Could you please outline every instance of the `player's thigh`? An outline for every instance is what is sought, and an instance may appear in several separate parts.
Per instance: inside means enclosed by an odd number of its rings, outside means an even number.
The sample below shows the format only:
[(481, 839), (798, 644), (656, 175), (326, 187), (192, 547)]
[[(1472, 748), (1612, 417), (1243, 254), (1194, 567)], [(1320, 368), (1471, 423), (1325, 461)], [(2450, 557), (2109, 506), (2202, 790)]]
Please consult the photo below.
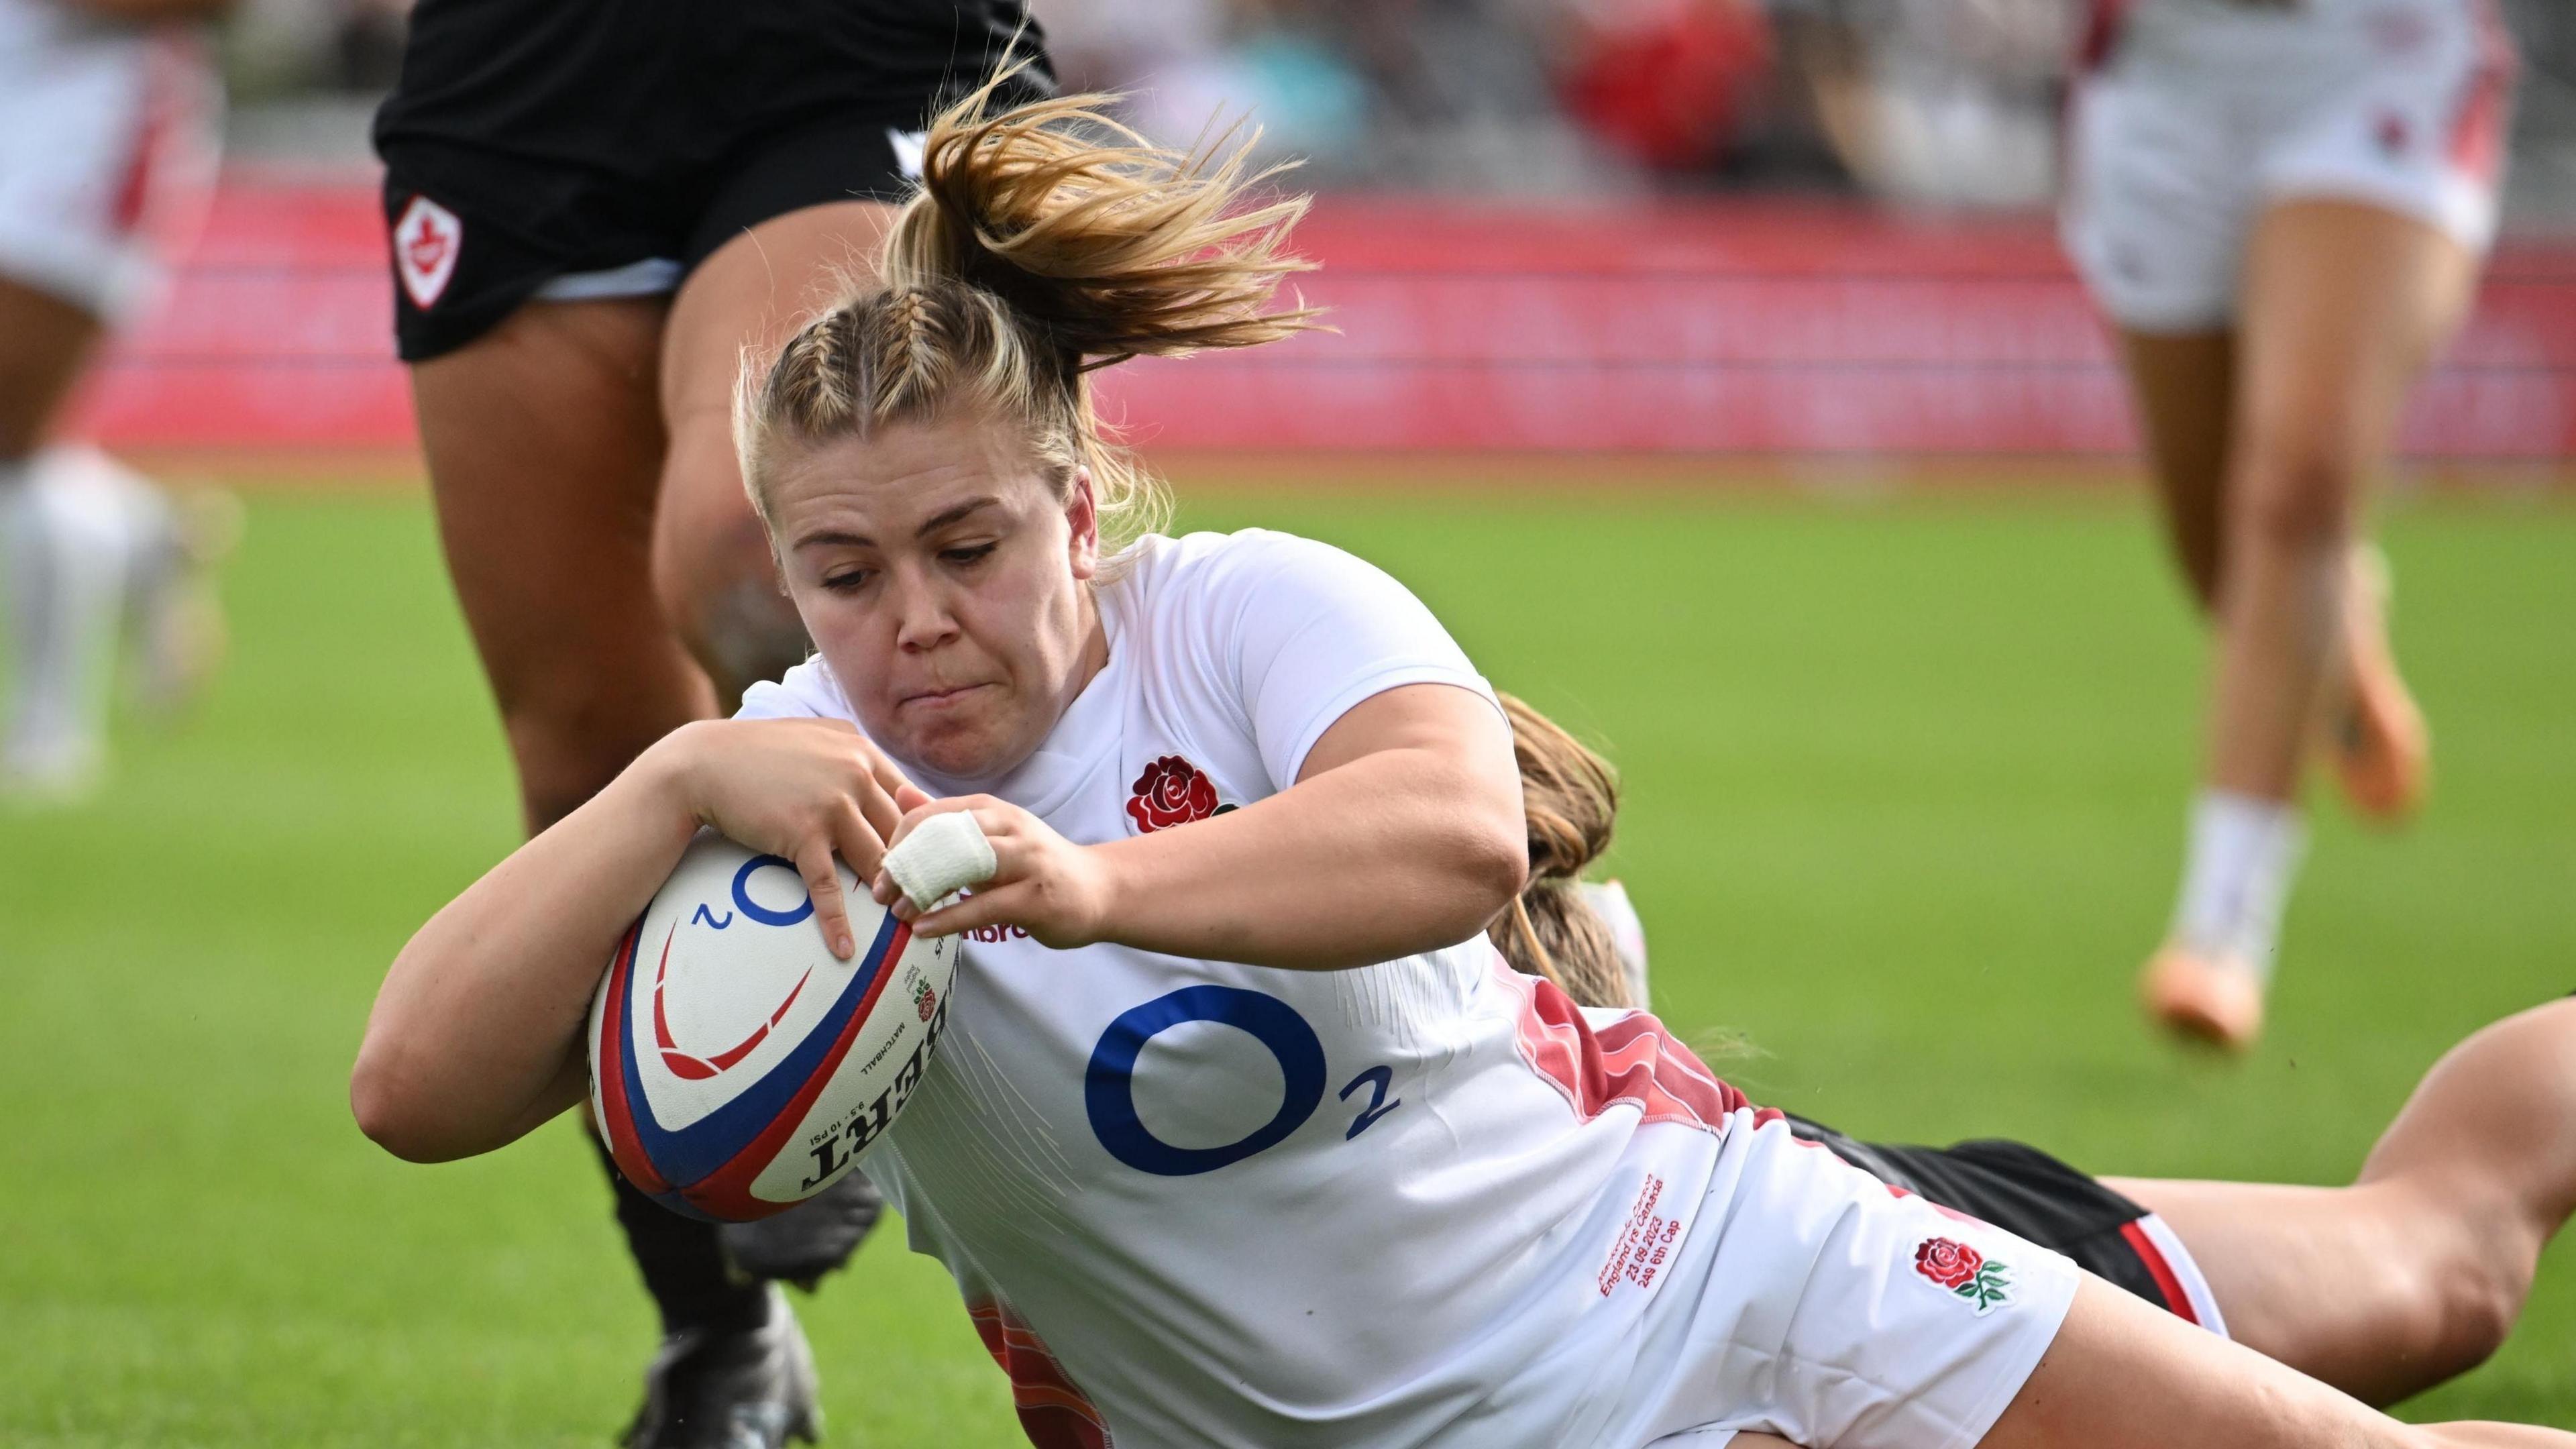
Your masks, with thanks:
[(2226, 472), (2234, 399), (2236, 341), (2231, 329), (2216, 328), (2179, 332), (2120, 331), (2120, 349), (2138, 409), (2149, 462), (2170, 539), (2194, 594), (2205, 607), (2213, 601), (2221, 567)]
[(2176, 1445), (2224, 1445), (2242, 1449), (2413, 1449), (2423, 1442), (2416, 1433), (2327, 1386), (2244, 1346), (2192, 1326), (2108, 1283), (2087, 1277), (2082, 1283), (2055, 1339), (1999, 1419), (1980, 1441), (1982, 1449), (2169, 1449)]
[(768, 547), (743, 488), (731, 436), (731, 408), (736, 380), (746, 357), (765, 362), (799, 324), (872, 273), (877, 245), (895, 210), (881, 202), (849, 201), (799, 208), (755, 225), (720, 246), (692, 271), (673, 302), (662, 345), (661, 396), (670, 442), (654, 548), (655, 577), (666, 606), (683, 632), (697, 637), (710, 631), (702, 614), (746, 587), (775, 589)]
[(45, 440), (55, 418), (99, 336), (101, 324), (93, 314), (53, 294), (0, 275), (0, 460), (23, 458), (33, 453)]
[(2289, 523), (2313, 523), (2301, 512), (2351, 506), (2351, 495), (2389, 447), (2408, 388), (2459, 325), (2473, 296), (2479, 260), (2473, 251), (2424, 221), (2374, 205), (2337, 199), (2297, 198), (2272, 204), (2258, 219), (2247, 251), (2239, 319), (2239, 476), (2247, 487), (2291, 496), (2239, 499), (2258, 515), (2287, 513)]
[(711, 691), (663, 619), (650, 583), (651, 539), (664, 440), (657, 399), (659, 345), (666, 307), (658, 299), (526, 304), (475, 342), (412, 367), (413, 385), (450, 574), (503, 715), (532, 827), (541, 827), (586, 799), (662, 733), (713, 711)]

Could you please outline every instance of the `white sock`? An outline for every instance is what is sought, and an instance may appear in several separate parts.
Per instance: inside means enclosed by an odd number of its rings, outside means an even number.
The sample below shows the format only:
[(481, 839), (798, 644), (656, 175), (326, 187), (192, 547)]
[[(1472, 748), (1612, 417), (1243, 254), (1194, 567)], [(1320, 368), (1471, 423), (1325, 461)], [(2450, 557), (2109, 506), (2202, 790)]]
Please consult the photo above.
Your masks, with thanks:
[(2271, 974), (2281, 916), (2304, 849), (2305, 831), (2296, 806), (2225, 791), (2203, 790), (2193, 805), (2185, 879), (2172, 930), (2176, 941), (2205, 956), (2240, 962), (2267, 982)]
[(102, 753), (125, 586), (139, 520), (124, 489), (102, 478), (80, 450), (54, 449), (0, 473), (0, 574), (5, 574), (13, 685), (0, 734), (0, 750), (13, 763), (32, 770), (77, 772)]

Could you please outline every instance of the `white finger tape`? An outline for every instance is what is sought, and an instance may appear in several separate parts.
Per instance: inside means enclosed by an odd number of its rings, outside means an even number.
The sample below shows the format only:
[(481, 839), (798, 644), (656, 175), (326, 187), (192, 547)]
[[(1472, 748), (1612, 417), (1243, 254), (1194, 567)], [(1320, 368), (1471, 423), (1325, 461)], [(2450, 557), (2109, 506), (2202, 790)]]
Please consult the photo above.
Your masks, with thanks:
[(918, 909), (928, 910), (965, 888), (990, 880), (999, 869), (995, 852), (972, 813), (956, 811), (930, 816), (886, 855), (885, 866), (896, 884)]

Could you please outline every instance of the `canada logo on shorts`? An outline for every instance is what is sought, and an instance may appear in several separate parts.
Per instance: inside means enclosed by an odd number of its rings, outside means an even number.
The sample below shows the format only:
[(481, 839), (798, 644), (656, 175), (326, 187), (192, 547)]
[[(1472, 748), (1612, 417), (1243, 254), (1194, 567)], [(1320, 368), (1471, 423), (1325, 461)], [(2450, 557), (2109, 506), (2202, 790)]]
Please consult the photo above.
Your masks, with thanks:
[(1126, 810), (1139, 834), (1176, 826), (1228, 812), (1237, 807), (1220, 803), (1215, 786), (1206, 774), (1183, 756), (1165, 755), (1148, 764), (1135, 782)]
[(461, 249), (461, 223), (457, 215), (425, 196), (416, 194), (404, 208), (393, 228), (392, 242), (397, 275), (416, 308), (426, 311), (434, 305), (452, 278)]
[(2006, 1266), (1986, 1258), (1977, 1249), (1943, 1236), (1922, 1241), (1915, 1253), (1915, 1268), (1923, 1277), (1972, 1304), (1978, 1317), (2011, 1301), (2011, 1283)]

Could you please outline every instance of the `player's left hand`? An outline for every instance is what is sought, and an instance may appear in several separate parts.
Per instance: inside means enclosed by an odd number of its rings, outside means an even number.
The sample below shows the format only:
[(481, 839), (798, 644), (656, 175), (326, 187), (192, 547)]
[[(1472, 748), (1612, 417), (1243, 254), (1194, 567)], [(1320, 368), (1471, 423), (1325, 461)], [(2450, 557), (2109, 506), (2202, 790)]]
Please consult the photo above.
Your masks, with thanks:
[(952, 812), (970, 813), (994, 852), (996, 873), (958, 904), (924, 913), (914, 906), (882, 868), (871, 881), (871, 894), (921, 936), (950, 935), (985, 926), (1020, 927), (1044, 945), (1062, 950), (1099, 941), (1110, 910), (1111, 881), (1097, 852), (1068, 841), (1045, 822), (1021, 807), (988, 795), (971, 795), (933, 801), (907, 812), (887, 845), (890, 851), (930, 816)]

